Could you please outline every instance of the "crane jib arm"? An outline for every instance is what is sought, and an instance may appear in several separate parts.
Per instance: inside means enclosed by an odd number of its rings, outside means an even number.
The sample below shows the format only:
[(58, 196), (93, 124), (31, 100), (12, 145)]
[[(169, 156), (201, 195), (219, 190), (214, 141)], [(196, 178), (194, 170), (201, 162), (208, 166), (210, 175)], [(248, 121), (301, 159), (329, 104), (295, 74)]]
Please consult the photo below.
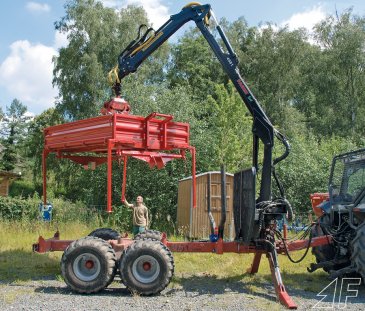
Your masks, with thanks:
[(179, 29), (185, 24), (190, 21), (194, 21), (211, 47), (220, 62), (229, 76), (245, 103), (248, 109), (254, 118), (254, 129), (264, 144), (273, 144), (273, 127), (268, 118), (247, 86), (239, 74), (237, 67), (238, 62), (237, 57), (230, 44), (221, 27), (217, 24), (217, 29), (229, 53), (224, 53), (222, 49), (208, 27), (207, 22), (207, 18), (211, 13), (211, 6), (208, 4), (204, 5), (184, 7), (181, 12), (171, 16), (169, 20), (164, 24), (146, 41), (123, 51), (118, 57), (119, 73), (119, 80), (123, 79), (127, 75), (136, 71), (141, 63), (158, 48)]
[[(183, 8), (178, 14), (172, 15), (168, 21), (155, 31), (151, 27), (141, 36), (141, 25), (138, 37), (129, 44), (126, 49), (121, 52), (118, 58), (118, 75), (116, 78), (117, 89), (120, 90), (120, 80), (137, 70), (140, 64), (159, 47), (171, 36), (186, 23), (190, 21), (194, 21), (216, 56), (235, 87), (253, 118), (253, 165), (258, 171), (258, 156), (259, 140), (264, 144), (264, 154), (262, 168), (262, 174), (259, 200), (271, 200), (271, 178), (273, 167), (272, 151), (274, 144), (274, 135), (279, 138), (285, 146), (286, 150), (285, 154), (279, 158), (274, 160), (274, 165), (286, 157), (289, 152), (289, 145), (284, 136), (275, 130), (269, 119), (252, 93), (240, 75), (238, 68), (238, 59), (230, 43), (223, 30), (216, 20), (209, 4), (201, 5), (194, 3)], [(222, 43), (219, 43), (209, 28), (209, 23), (212, 19), (215, 24), (217, 32)]]

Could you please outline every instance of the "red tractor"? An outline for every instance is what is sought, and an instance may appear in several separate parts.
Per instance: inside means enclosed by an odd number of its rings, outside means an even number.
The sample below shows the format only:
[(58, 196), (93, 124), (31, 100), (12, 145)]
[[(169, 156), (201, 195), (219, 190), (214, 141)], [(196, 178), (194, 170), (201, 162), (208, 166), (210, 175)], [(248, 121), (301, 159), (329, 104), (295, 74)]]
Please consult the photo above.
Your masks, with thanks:
[(338, 155), (333, 158), (330, 174), (329, 183), (329, 193), (318, 193), (311, 195), (312, 204), (315, 213), (319, 218), (317, 225), (313, 229), (313, 236), (331, 236), (332, 240), (331, 244), (313, 247), (312, 251), (316, 258), (317, 263), (312, 265), (308, 270), (311, 272), (319, 268), (331, 274), (331, 278), (357, 273), (365, 280), (365, 149), (354, 151)]

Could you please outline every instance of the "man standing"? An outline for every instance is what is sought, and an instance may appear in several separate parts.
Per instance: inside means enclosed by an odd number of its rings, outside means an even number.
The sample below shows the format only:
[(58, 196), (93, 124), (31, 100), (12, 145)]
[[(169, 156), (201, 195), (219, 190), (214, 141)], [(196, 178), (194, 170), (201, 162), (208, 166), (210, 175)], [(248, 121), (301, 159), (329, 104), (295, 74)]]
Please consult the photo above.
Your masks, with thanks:
[(135, 235), (139, 233), (144, 232), (148, 226), (148, 211), (147, 207), (143, 204), (143, 198), (142, 196), (138, 196), (136, 200), (136, 205), (132, 204), (129, 204), (125, 198), (124, 203), (127, 207), (134, 209), (133, 210), (133, 234)]

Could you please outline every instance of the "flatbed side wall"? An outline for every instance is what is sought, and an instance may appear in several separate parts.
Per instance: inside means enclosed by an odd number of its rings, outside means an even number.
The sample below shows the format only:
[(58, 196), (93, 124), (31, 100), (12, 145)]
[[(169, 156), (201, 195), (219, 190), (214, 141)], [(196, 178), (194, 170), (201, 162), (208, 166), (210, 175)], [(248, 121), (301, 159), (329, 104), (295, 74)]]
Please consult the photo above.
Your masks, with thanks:
[[(117, 116), (116, 127), (116, 139), (129, 145), (129, 146), (137, 149), (146, 147), (153, 150), (181, 148), (185, 148), (189, 146), (189, 128), (188, 124), (182, 124), (171, 122), (164, 124), (162, 120), (150, 120), (147, 128), (144, 118), (141, 120), (127, 118), (122, 116)], [(146, 142), (147, 130), (148, 132), (148, 139)]]
[(106, 140), (113, 138), (113, 127), (112, 116), (101, 116), (99, 117), (72, 122), (50, 127), (45, 129), (45, 147), (50, 150), (61, 150), (65, 149), (69, 150), (83, 148), (89, 146), (91, 150), (96, 146), (106, 146)]
[(89, 151), (107, 151), (107, 143), (108, 139), (114, 139), (119, 148), (130, 150), (163, 150), (184, 149), (189, 147), (189, 123), (175, 122), (152, 118), (148, 119), (141, 116), (137, 116), (126, 114), (116, 114), (97, 117), (63, 124), (50, 127), (44, 130), (45, 136), (46, 148), (50, 151), (72, 152)]

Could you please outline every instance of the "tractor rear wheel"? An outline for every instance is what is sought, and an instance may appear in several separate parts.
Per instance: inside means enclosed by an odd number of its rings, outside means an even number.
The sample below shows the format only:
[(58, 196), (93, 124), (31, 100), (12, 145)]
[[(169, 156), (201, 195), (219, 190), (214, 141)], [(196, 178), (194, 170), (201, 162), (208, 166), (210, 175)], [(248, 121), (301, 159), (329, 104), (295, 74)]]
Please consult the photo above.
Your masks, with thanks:
[(146, 231), (137, 234), (134, 238), (134, 240), (149, 239), (160, 241), (161, 241), (162, 237), (162, 233), (156, 230), (144, 230)]
[(64, 252), (61, 261), (61, 269), (62, 275), (67, 285), (76, 292), (81, 293), (96, 293), (108, 286), (112, 282), (115, 275), (116, 258), (115, 253), (110, 244), (100, 238), (92, 237), (86, 237), (72, 242)]
[(148, 239), (140, 239), (142, 240), (137, 240), (127, 248), (122, 257), (120, 264), (120, 271), (122, 280), (124, 284), (132, 293), (136, 293), (142, 295), (152, 295), (160, 293), (169, 283), (173, 275), (174, 269), (174, 262), (172, 254), (166, 246), (160, 242)]
[[(334, 259), (336, 255), (336, 250), (333, 244), (328, 244), (326, 245), (316, 246), (312, 248), (312, 253), (315, 257), (316, 258), (316, 262), (319, 263), (327, 261)], [(326, 235), (322, 228), (319, 224), (316, 224), (312, 229), (312, 237), (318, 237)], [(335, 265), (331, 270), (329, 267), (323, 267), (323, 270), (328, 273), (332, 270), (337, 270), (343, 267), (339, 265)], [(325, 225), (328, 223), (329, 219), (328, 220), (326, 215), (323, 221)]]
[[(316, 246), (312, 248), (312, 253), (315, 257), (316, 258), (316, 262), (318, 263), (331, 260), (334, 259), (336, 253), (334, 247), (330, 244), (326, 244), (328, 245)], [(317, 225), (312, 228), (312, 237), (319, 237), (325, 235), (323, 232), (322, 228), (318, 225)], [(330, 270), (325, 267), (322, 269), (327, 272), (330, 272), (328, 271)]]
[(107, 241), (108, 240), (117, 240), (120, 236), (120, 235), (116, 230), (109, 228), (98, 228), (90, 233), (88, 236), (91, 236), (100, 238)]
[(361, 275), (365, 283), (365, 221), (361, 226), (357, 228), (355, 237), (351, 244), (352, 244), (352, 252), (351, 261), (355, 267), (357, 272)]

